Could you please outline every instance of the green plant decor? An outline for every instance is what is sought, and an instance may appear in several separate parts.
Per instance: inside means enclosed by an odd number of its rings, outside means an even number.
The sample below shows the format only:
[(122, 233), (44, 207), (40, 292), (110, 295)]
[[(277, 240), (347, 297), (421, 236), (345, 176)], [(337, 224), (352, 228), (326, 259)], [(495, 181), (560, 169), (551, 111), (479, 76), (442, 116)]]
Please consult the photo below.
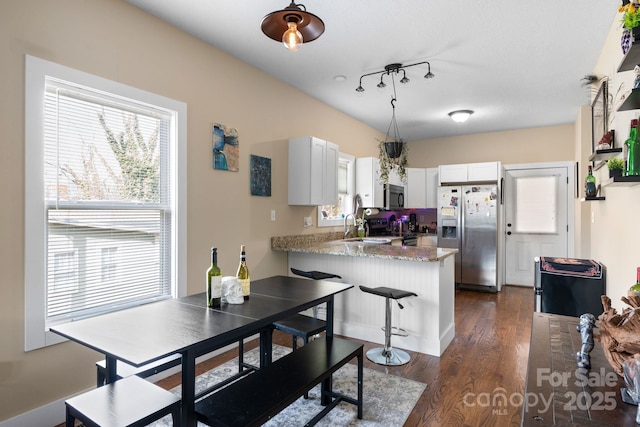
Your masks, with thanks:
[(636, 27), (640, 26), (640, 14), (637, 5), (632, 2), (630, 2), (619, 8), (619, 12), (624, 13), (622, 20), (623, 27), (628, 30), (630, 30)]
[(610, 172), (611, 171), (622, 171), (624, 168), (624, 162), (621, 158), (615, 157), (610, 159), (607, 162), (607, 166)]
[(408, 148), (406, 142), (402, 144), (402, 150), (400, 156), (396, 158), (390, 158), (387, 154), (385, 146), (386, 141), (379, 140), (379, 154), (380, 178), (384, 184), (388, 184), (389, 180), (389, 173), (394, 169), (396, 170), (400, 178), (404, 182), (406, 182), (406, 169), (408, 166), (408, 161), (407, 157), (408, 153)]

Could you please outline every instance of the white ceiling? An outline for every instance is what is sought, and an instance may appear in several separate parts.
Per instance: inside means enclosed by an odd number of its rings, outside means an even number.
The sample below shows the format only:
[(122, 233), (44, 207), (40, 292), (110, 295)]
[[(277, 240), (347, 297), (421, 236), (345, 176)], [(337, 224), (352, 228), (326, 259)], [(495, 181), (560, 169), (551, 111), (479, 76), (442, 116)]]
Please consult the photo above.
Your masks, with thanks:
[[(320, 17), (326, 25), (325, 33), (316, 40), (305, 44), (294, 54), (261, 33), (260, 24), (265, 15), (288, 6), (289, 0), (126, 0), (132, 4), (381, 131), (386, 134), (391, 118), (391, 84), (382, 93), (378, 89), (379, 75), (363, 78), (364, 94), (355, 93), (361, 75), (384, 69), (385, 65), (398, 62), (406, 65), (429, 60), (435, 79), (424, 79), (427, 69), (425, 65), (406, 68), (410, 83), (405, 86), (397, 83), (396, 115), (401, 137), (408, 142), (440, 137), (571, 123), (575, 121), (580, 106), (590, 102), (588, 88), (583, 87), (581, 79), (592, 72), (618, 8), (620, 0), (501, 0), (454, 2), (449, 0), (303, 0), (308, 11)], [(454, 123), (446, 114), (456, 109), (471, 109), (476, 113), (464, 124)], [(338, 75), (346, 76), (346, 81), (338, 82), (333, 78)]]

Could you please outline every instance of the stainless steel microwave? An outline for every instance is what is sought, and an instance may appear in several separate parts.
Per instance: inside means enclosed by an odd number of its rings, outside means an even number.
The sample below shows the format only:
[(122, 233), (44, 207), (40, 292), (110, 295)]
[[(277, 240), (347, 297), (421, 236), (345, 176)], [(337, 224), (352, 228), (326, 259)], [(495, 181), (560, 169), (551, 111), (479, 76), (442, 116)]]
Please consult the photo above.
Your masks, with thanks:
[(384, 192), (384, 208), (388, 210), (395, 210), (404, 208), (404, 187), (402, 186), (387, 184), (386, 188)]

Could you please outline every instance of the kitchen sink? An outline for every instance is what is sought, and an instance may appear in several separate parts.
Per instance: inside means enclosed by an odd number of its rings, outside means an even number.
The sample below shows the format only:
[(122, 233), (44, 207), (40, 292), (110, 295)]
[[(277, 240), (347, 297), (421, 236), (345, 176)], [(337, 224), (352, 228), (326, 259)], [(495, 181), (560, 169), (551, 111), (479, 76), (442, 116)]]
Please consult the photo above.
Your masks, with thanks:
[(370, 244), (383, 244), (390, 245), (392, 241), (391, 239), (382, 237), (361, 237), (363, 238), (357, 237), (359, 238), (352, 238), (344, 239), (341, 241), (346, 242), (358, 242)]

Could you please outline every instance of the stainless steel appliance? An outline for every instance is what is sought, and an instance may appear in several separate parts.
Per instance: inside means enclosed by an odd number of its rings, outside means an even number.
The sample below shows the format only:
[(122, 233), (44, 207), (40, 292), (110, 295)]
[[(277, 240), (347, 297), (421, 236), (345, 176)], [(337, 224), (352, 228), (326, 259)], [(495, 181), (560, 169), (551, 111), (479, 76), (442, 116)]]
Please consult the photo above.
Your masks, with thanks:
[(497, 184), (480, 184), (482, 185), (441, 186), (438, 190), (437, 231), (437, 246), (444, 248), (455, 248), (459, 250), (455, 258), (455, 281), (458, 288), (490, 291), (495, 293), (498, 289), (497, 247), (498, 241), (498, 191)]
[(384, 193), (384, 208), (389, 210), (404, 209), (404, 187), (402, 186), (387, 184)]

